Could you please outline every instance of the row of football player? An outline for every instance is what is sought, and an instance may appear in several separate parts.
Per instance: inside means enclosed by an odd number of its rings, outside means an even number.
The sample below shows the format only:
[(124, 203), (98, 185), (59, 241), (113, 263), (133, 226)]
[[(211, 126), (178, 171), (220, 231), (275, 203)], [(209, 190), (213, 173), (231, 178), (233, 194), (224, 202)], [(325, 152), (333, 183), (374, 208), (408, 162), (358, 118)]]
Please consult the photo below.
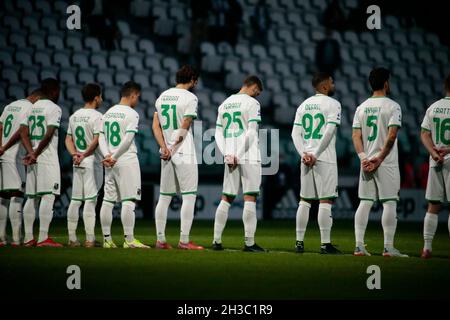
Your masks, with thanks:
[[(140, 90), (137, 84), (127, 83), (122, 90), (120, 104), (109, 109), (101, 121), (98, 111), (91, 120), (88, 114), (101, 103), (101, 88), (93, 84), (88, 85), (82, 90), (87, 105), (70, 118), (66, 146), (74, 158), (74, 192), (68, 212), (70, 245), (79, 245), (75, 232), (81, 202), (94, 204), (85, 206), (83, 216), (95, 223), (95, 200), (102, 175), (95, 170), (101, 160), (105, 168), (105, 198), (100, 215), (105, 247), (115, 247), (110, 236), (111, 214), (113, 202), (122, 199), (122, 220), (125, 236), (124, 247), (146, 247), (132, 236), (131, 222), (134, 223), (134, 201), (140, 199), (140, 175), (133, 138), (137, 130), (138, 115), (130, 108), (136, 105)], [(384, 256), (405, 256), (393, 247), (396, 224), (396, 203), (400, 184), (396, 136), (401, 123), (401, 110), (399, 105), (389, 98), (389, 71), (382, 68), (372, 70), (369, 79), (374, 95), (357, 108), (353, 126), (353, 139), (361, 164), (359, 191), (361, 202), (355, 215), (356, 255), (370, 255), (364, 246), (364, 234), (371, 206), (378, 199), (383, 202)], [(331, 206), (337, 195), (337, 171), (335, 145), (335, 132), (340, 123), (340, 103), (332, 98), (334, 87), (332, 77), (323, 73), (316, 73), (312, 82), (317, 94), (302, 103), (297, 111), (292, 134), (295, 146), (302, 157), (301, 180), (301, 199), (297, 215), (297, 252), (304, 252), (303, 240), (309, 215), (310, 201), (319, 200), (319, 225), (321, 233), (321, 253), (340, 253), (331, 243)], [(156, 102), (157, 113), (153, 125), (154, 135), (161, 148), (161, 193), (155, 213), (158, 240), (155, 247), (165, 249), (170, 248), (165, 239), (164, 231), (168, 207), (172, 196), (180, 191), (182, 195), (180, 248), (202, 249), (189, 241), (198, 177), (193, 141), (189, 128), (197, 112), (197, 98), (189, 90), (196, 86), (198, 74), (193, 68), (186, 66), (177, 72), (177, 86), (162, 93)], [(245, 236), (245, 251), (265, 251), (254, 243), (256, 224), (256, 201), (261, 179), (261, 171), (257, 130), (261, 120), (259, 103), (254, 99), (262, 90), (262, 82), (255, 76), (246, 78), (239, 94), (231, 96), (219, 107), (215, 138), (219, 148), (225, 156), (224, 188), (221, 201), (217, 209), (214, 230), (213, 249), (222, 250), (221, 235), (226, 223), (229, 208), (242, 183), (245, 203), (243, 213)], [(427, 197), (430, 202), (424, 225), (424, 257), (431, 257), (431, 242), (436, 229), (440, 205), (449, 195), (448, 159), (449, 149), (449, 77), (445, 83), (447, 96), (429, 107), (422, 126), (422, 139), (431, 155)], [(94, 246), (93, 223), (85, 223), (89, 227), (87, 246)], [(24, 210), (25, 232), (25, 244), (29, 243), (27, 236), (27, 201)], [(95, 149), (98, 143), (101, 156), (95, 161)], [(29, 151), (24, 161), (35, 161)], [(36, 194), (29, 192), (27, 176), (27, 195), (32, 199)], [(92, 171), (86, 160), (90, 157), (93, 161)], [(35, 151), (40, 151), (39, 144), (35, 143)], [(45, 243), (46, 232), (40, 239)], [(34, 121), (28, 120), (33, 129)], [(42, 187), (37, 195), (42, 195)]]

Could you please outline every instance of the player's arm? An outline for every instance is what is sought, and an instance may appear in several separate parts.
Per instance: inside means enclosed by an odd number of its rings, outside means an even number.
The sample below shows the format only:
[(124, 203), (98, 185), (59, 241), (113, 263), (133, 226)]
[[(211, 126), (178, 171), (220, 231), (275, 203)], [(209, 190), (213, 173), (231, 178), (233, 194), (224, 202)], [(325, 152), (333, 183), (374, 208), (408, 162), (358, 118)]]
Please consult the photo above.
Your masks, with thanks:
[(177, 135), (175, 139), (174, 138), (174, 143), (170, 150), (172, 155), (175, 153), (185, 140), (185, 138), (187, 135), (189, 131), (191, 125), (193, 121), (194, 117), (188, 116), (184, 116), (183, 119), (180, 130), (179, 130)]
[(313, 165), (315, 162), (329, 145), (332, 139), (335, 135), (337, 130), (337, 125), (333, 123), (328, 123), (326, 126), (325, 131), (319, 144), (316, 149), (311, 152), (311, 156), (313, 157), (312, 161)]
[(373, 166), (371, 166), (369, 160), (368, 162), (367, 156), (364, 150), (364, 148), (362, 136), (362, 132), (361, 128), (357, 127), (353, 127), (352, 132), (352, 139), (355, 150), (361, 162), (361, 165), (364, 171), (369, 171), (373, 170)]
[(254, 121), (253, 122), (249, 122), (246, 134), (245, 134), (243, 146), (242, 144), (237, 152), (236, 158), (237, 156), (237, 160), (239, 163), (239, 161), (249, 149), (251, 145), (257, 141), (258, 135), (258, 122)]
[(0, 124), (0, 147), (2, 147), (2, 143), (3, 131), (3, 125), (1, 121)]
[(292, 130), (291, 136), (295, 147), (301, 158), (303, 155), (304, 151), (302, 139), (303, 135), (300, 123), (295, 122)]
[(222, 124), (218, 123), (216, 123), (215, 137), (215, 141), (218, 148), (224, 157), (225, 155), (225, 145), (224, 132)]
[(135, 132), (129, 131), (130, 132), (126, 132), (125, 136), (120, 143), (117, 149), (111, 156), (111, 165), (113, 166), (117, 161), (130, 147), (132, 143), (135, 136)]
[(422, 128), (421, 133), (421, 139), (422, 143), (429, 153), (434, 161), (441, 163), (443, 160), (443, 156), (439, 153), (434, 144), (432, 138), (431, 131)]
[[(4, 145), (2, 145), (2, 142), (0, 137), (0, 143), (1, 149), (4, 153), (6, 151), (20, 140), (20, 127), (11, 137), (8, 142)], [(3, 135), (2, 129), (2, 125), (0, 123), (0, 136)]]
[(82, 155), (84, 156), (82, 157), (87, 157), (93, 154), (97, 148), (99, 144), (99, 134), (95, 134), (94, 133), (93, 138), (91, 143), (86, 150)]
[(164, 160), (168, 160), (170, 157), (170, 152), (167, 147), (164, 137), (162, 129), (159, 121), (158, 114), (157, 112), (154, 112), (152, 127), (153, 134), (161, 150), (161, 158)]
[(33, 150), (29, 134), (29, 128), (27, 125), (23, 125), (23, 123), (20, 127), (20, 135), (22, 144), (26, 150), (27, 152), (27, 156), (31, 156), (32, 154), (34, 157), (34, 150)]
[(51, 141), (58, 127), (52, 126), (47, 126), (47, 129), (43, 139), (40, 142), (38, 146), (34, 152), (37, 158), (38, 157), (48, 145)]
[(388, 156), (392, 149), (396, 141), (399, 128), (398, 126), (390, 126), (388, 130), (388, 133), (387, 138), (384, 145), (382, 149), (378, 154), (378, 155), (370, 159), (370, 161), (373, 165), (373, 167), (370, 171), (377, 169), (384, 159)]

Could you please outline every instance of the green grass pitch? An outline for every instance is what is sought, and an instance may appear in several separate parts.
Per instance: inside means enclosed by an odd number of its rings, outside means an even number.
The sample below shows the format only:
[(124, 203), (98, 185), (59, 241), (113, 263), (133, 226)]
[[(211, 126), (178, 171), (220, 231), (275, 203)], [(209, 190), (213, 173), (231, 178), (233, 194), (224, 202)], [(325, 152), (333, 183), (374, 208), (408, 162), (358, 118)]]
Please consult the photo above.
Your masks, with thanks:
[[(317, 253), (319, 248), (319, 234), (316, 222), (310, 222), (305, 238), (306, 252), (301, 255), (294, 253), (295, 231), (295, 221), (259, 221), (256, 238), (258, 244), (271, 251), (259, 254), (242, 252), (243, 230), (242, 221), (230, 221), (225, 230), (223, 244), (230, 250), (219, 252), (208, 250), (200, 252), (188, 252), (175, 249), (170, 251), (126, 249), (46, 248), (0, 248), (0, 297), (68, 298), (111, 299), (373, 299), (450, 298), (450, 244), (447, 225), (439, 225), (433, 248), (434, 259), (424, 261), (418, 257), (422, 246), (422, 224), (398, 223), (396, 247), (413, 257), (407, 258), (384, 258), (379, 255), (382, 249), (382, 234), (380, 222), (369, 224), (366, 241), (373, 257), (352, 257), (354, 239), (352, 221), (335, 221), (332, 232), (332, 239), (346, 254), (342, 256), (324, 256)], [(213, 228), (213, 221), (194, 221), (191, 239), (210, 248)], [(155, 241), (154, 221), (137, 221), (136, 237), (153, 246)], [(81, 268), (81, 290), (68, 290), (66, 286), (66, 268), (74, 264)], [(369, 265), (378, 265), (381, 269), (381, 290), (368, 290), (366, 284), (369, 275), (366, 271)], [(65, 220), (55, 220), (51, 227), (51, 233), (57, 241), (67, 242)], [(169, 242), (174, 246), (178, 242), (179, 221), (169, 221), (167, 229)], [(113, 237), (117, 244), (122, 242), (122, 232), (120, 220), (113, 220)], [(80, 222), (79, 233), (84, 228)]]

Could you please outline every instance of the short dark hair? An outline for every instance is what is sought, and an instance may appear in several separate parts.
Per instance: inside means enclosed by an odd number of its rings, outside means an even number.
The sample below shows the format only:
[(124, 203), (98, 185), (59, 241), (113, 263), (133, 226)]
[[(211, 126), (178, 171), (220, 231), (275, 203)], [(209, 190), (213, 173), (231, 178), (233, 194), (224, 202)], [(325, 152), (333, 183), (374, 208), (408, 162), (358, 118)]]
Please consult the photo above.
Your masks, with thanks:
[(54, 93), (55, 91), (59, 91), (60, 87), (59, 81), (57, 79), (51, 78), (45, 78), (47, 79), (42, 80), (40, 90), (43, 95), (47, 97), (48, 97)]
[(316, 89), (318, 86), (318, 85), (327, 80), (330, 79), (331, 75), (329, 73), (325, 72), (315, 72), (313, 75), (311, 82), (312, 86)]
[(261, 92), (262, 90), (263, 92), (263, 84), (261, 80), (255, 75), (250, 75), (244, 79), (243, 84), (248, 87), (249, 86), (256, 84)]
[(191, 65), (184, 65), (177, 71), (176, 76), (176, 83), (179, 84), (184, 84), (188, 83), (193, 80), (196, 81), (199, 77), (199, 72), (196, 67), (195, 67)]
[(42, 92), (40, 88), (36, 88), (36, 89), (30, 91), (28, 95), (29, 96), (42, 96)]
[(95, 97), (99, 96), (102, 94), (102, 90), (99, 84), (95, 83), (89, 83), (84, 86), (83, 85), (82, 91), (81, 91), (84, 102), (89, 102), (93, 101)]
[(369, 77), (369, 82), (371, 87), (373, 91), (380, 90), (382, 90), (386, 81), (388, 81), (390, 76), (390, 71), (385, 68), (381, 67), (379, 68), (375, 68), (371, 70)]
[(121, 97), (129, 97), (131, 94), (136, 93), (140, 93), (141, 91), (141, 86), (137, 83), (133, 81), (127, 81), (122, 87), (120, 91)]
[(445, 78), (444, 85), (445, 89), (448, 94), (450, 91), (450, 74)]

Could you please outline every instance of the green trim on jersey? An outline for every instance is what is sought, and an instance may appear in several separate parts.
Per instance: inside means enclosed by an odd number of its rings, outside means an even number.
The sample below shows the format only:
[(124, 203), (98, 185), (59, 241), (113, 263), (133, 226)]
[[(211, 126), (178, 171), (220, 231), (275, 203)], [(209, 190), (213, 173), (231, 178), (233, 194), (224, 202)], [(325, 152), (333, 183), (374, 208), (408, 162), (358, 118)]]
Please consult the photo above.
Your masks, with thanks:
[(51, 194), (53, 194), (53, 191), (47, 191), (45, 192), (37, 192), (36, 195), (39, 196)]
[(395, 124), (388, 125), (388, 129), (390, 127), (397, 127), (401, 128), (401, 125), (396, 124)]
[(198, 118), (197, 117), (197, 115), (193, 114), (186, 114), (182, 116), (185, 117), (190, 117), (194, 119)]
[(97, 132), (93, 133), (94, 137), (96, 135), (99, 135), (99, 132)]
[(139, 132), (136, 130), (126, 130), (126, 133), (130, 132), (137, 133)]
[(234, 197), (233, 198), (237, 196), (237, 194), (233, 194), (222, 192), (222, 196), (223, 195), (230, 197)]
[(321, 197), (307, 198), (300, 195), (300, 198), (304, 200), (329, 200), (338, 198), (338, 196), (335, 196)]
[(20, 124), (20, 126), (29, 127), (29, 125), (27, 124)]
[(255, 122), (260, 123), (261, 121), (261, 119), (251, 119), (247, 122)]
[(67, 132), (67, 135), (71, 136), (73, 135), (69, 132)]
[(425, 131), (431, 132), (431, 130), (423, 127), (420, 128)]
[(48, 127), (60, 128), (59, 127), (61, 126), (59, 125), (48, 125)]
[(97, 196), (97, 195), (94, 196), (82, 198), (73, 198), (72, 196), (71, 200), (82, 201), (92, 200), (98, 197)]
[(362, 127), (356, 127), (352, 126), (352, 129), (362, 129)]
[(196, 194), (197, 194), (197, 191), (192, 191), (188, 192), (181, 192), (181, 195)]
[(115, 201), (110, 200), (106, 199), (103, 199), (104, 202), (106, 202), (114, 204), (117, 202)]
[(445, 100), (450, 100), (450, 97), (444, 97)]
[(434, 203), (438, 203), (441, 204), (445, 201), (439, 200), (433, 200), (426, 198), (425, 199), (429, 202)]
[(331, 121), (327, 122), (327, 124), (334, 124), (339, 127), (341, 125), (339, 123)]
[(372, 97), (368, 97), (371, 98), (375, 99), (378, 98), (388, 98), (385, 96), (370, 96)]
[(176, 196), (178, 194), (176, 193), (170, 193), (160, 192), (160, 195), (172, 196)]
[(16, 188), (13, 188), (9, 189), (0, 189), (0, 192), (7, 192), (18, 191), (22, 192), (21, 189)]
[(219, 127), (224, 127), (220, 124), (217, 124), (216, 122), (216, 126)]
[(300, 126), (301, 128), (302, 124), (300, 123), (294, 123), (295, 126)]

